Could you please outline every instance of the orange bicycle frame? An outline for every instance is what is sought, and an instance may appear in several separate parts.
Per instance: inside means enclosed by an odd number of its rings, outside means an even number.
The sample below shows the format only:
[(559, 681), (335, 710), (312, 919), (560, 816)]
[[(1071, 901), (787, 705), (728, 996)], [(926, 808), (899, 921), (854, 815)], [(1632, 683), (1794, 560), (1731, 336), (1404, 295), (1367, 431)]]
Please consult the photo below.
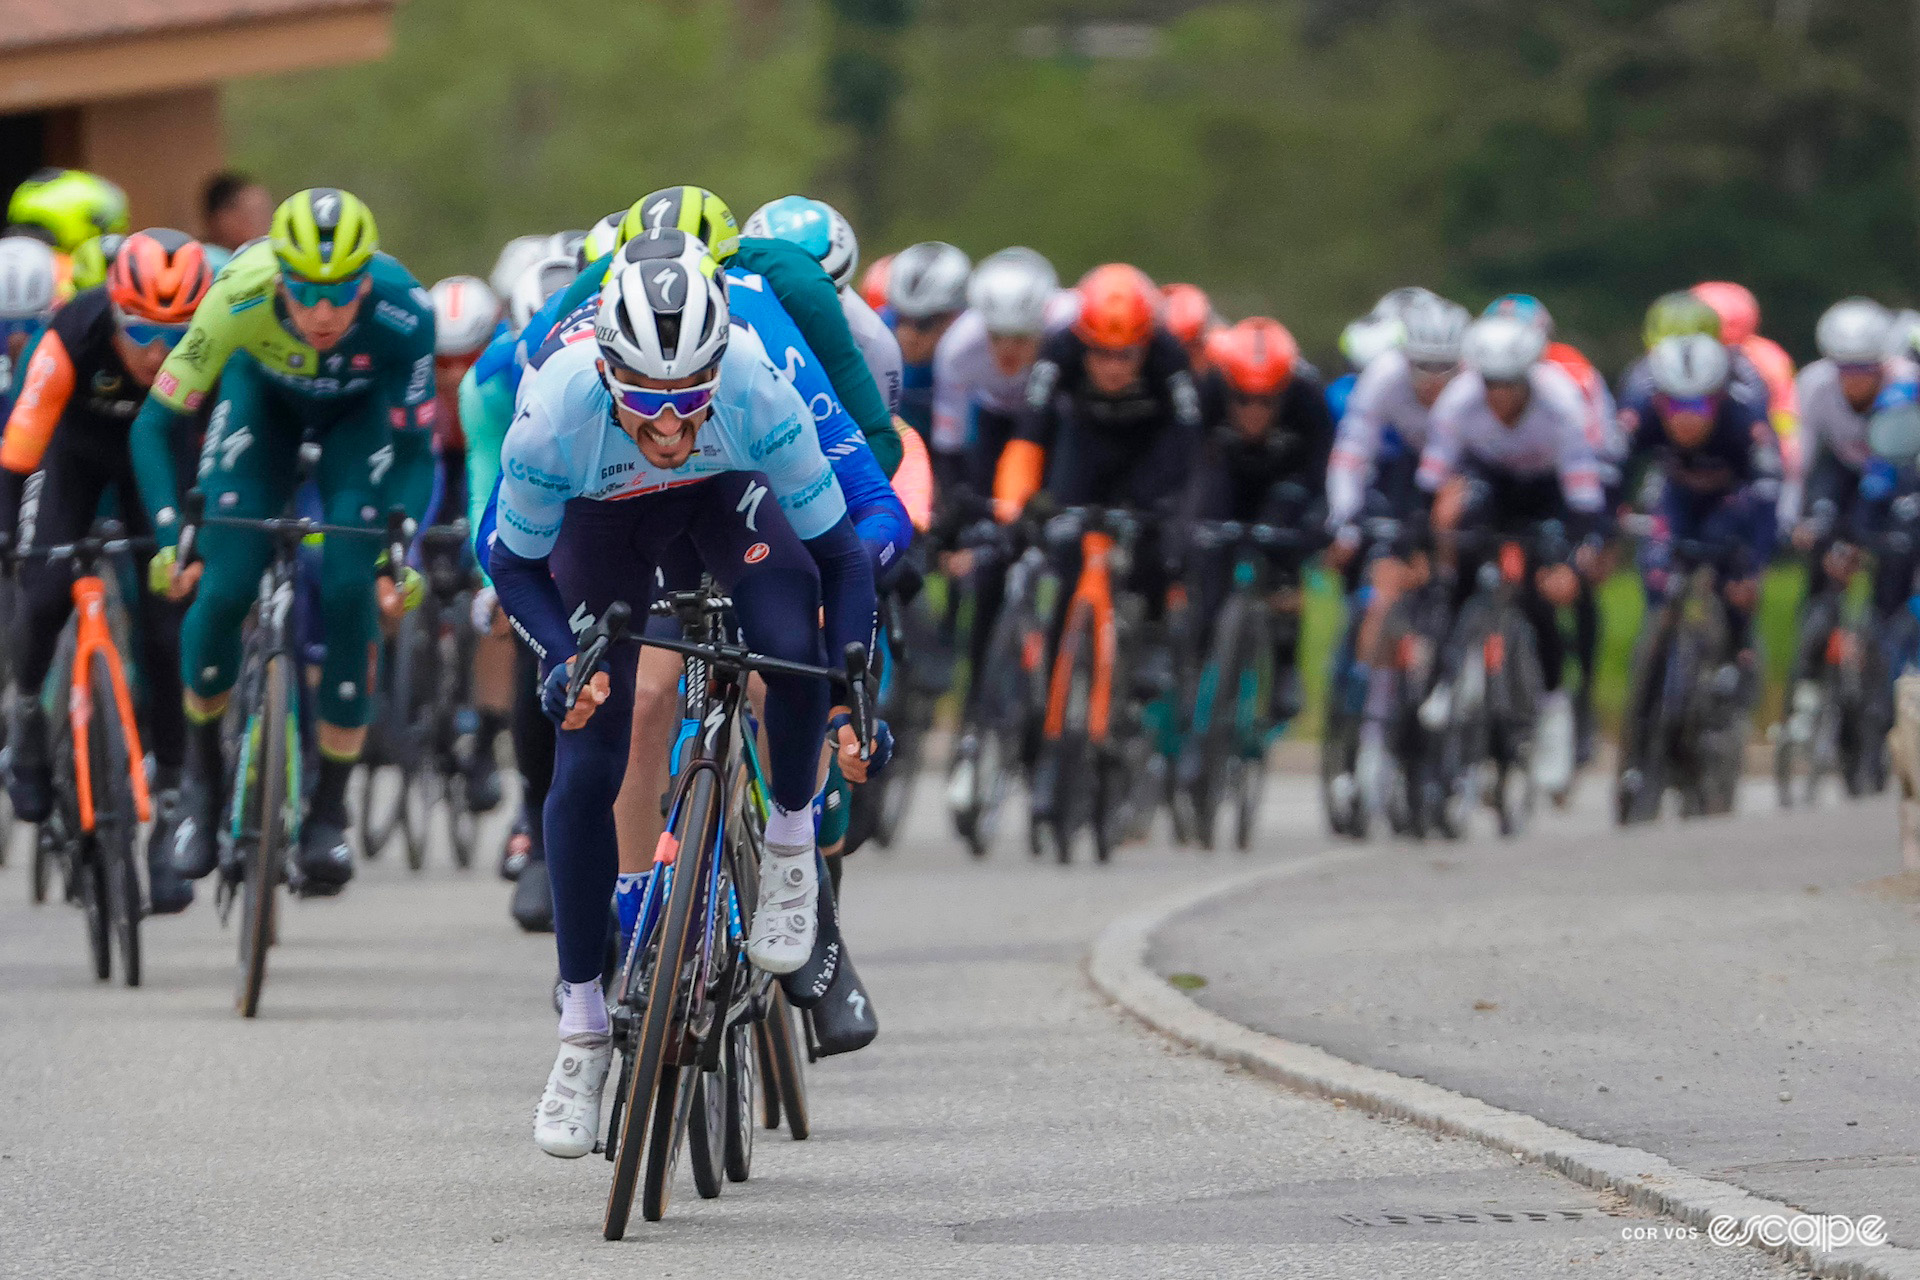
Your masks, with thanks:
[(1111, 534), (1088, 531), (1082, 538), (1082, 567), (1068, 607), (1067, 622), (1051, 674), (1044, 734), (1050, 741), (1058, 738), (1063, 731), (1072, 678), (1071, 641), (1076, 627), (1091, 627), (1093, 668), (1089, 704), (1088, 734), (1093, 742), (1104, 742), (1108, 731), (1116, 647), (1115, 615), (1109, 559), (1116, 542)]
[(145, 822), (151, 818), (151, 806), (135, 712), (121, 660), (107, 620), (105, 583), (99, 576), (78, 576), (71, 585), (76, 621), (76, 640), (69, 686), (68, 716), (71, 729), (81, 828), (87, 832), (94, 831), (95, 815), (89, 746), (92, 711), (92, 656), (103, 656), (120, 722), (128, 749), (129, 773), (138, 819)]

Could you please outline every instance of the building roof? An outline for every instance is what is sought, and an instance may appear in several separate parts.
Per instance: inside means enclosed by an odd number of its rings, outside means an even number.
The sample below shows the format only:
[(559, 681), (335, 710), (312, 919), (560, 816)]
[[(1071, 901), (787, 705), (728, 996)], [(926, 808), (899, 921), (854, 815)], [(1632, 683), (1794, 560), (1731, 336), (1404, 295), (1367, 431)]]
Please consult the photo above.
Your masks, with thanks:
[(345, 11), (393, 8), (394, 0), (84, 0), (6, 0), (5, 22), (0, 22), (0, 51), (177, 32), (195, 28), (272, 21)]

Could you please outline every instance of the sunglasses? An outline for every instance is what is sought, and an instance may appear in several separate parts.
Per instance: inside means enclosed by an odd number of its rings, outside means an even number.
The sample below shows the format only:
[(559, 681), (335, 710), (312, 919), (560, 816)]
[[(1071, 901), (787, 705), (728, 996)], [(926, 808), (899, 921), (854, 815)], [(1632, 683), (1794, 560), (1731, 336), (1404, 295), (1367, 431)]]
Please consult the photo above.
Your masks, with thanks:
[(1844, 376), (1856, 376), (1879, 375), (1885, 369), (1881, 362), (1836, 362), (1836, 368), (1838, 373)]
[(945, 314), (938, 314), (933, 316), (915, 318), (896, 316), (897, 327), (920, 332), (930, 331), (937, 328), (951, 318)]
[(1412, 367), (1416, 373), (1428, 376), (1440, 376), (1452, 374), (1459, 367), (1458, 362), (1436, 361), (1411, 361)]
[(638, 387), (618, 381), (608, 372), (602, 371), (602, 382), (619, 406), (646, 420), (657, 419), (670, 408), (678, 418), (687, 418), (708, 407), (712, 400), (717, 386), (717, 377), (696, 386), (672, 390), (662, 390)]
[(342, 308), (355, 300), (366, 275), (363, 271), (348, 279), (330, 283), (310, 280), (288, 274), (282, 277), (290, 298), (301, 307), (313, 307), (323, 301)]
[(1657, 396), (1657, 402), (1664, 414), (1691, 414), (1704, 417), (1713, 415), (1714, 409), (1714, 401), (1712, 397), (1676, 397), (1661, 393)]
[(160, 324), (134, 317), (115, 307), (115, 316), (121, 330), (131, 342), (140, 347), (149, 347), (157, 343), (164, 344), (170, 351), (188, 332), (189, 324)]

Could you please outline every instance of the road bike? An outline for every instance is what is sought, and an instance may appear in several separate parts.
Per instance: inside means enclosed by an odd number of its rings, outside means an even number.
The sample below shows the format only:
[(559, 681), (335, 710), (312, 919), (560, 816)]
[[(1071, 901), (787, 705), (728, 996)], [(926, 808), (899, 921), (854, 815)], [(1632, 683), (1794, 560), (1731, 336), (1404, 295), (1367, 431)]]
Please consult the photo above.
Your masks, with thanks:
[(1669, 588), (1643, 627), (1632, 665), (1615, 790), (1615, 820), (1623, 826), (1657, 819), (1667, 790), (1679, 791), (1682, 816), (1728, 813), (1734, 804), (1747, 734), (1747, 682), (1734, 660), (1731, 631), (1719, 588), (1731, 552), (1724, 545), (1691, 539), (1674, 539), (1670, 546)]
[[(306, 883), (297, 865), (309, 743), (297, 608), (300, 546), (310, 537), (382, 538), (388, 551), (388, 574), (404, 563), (409, 523), (403, 510), (391, 510), (384, 529), (331, 525), (294, 515), (262, 519), (204, 514), (204, 497), (196, 489), (188, 494), (176, 558), (183, 567), (196, 562), (201, 527), (221, 527), (266, 534), (272, 545), (271, 560), (262, 575), (243, 644), (241, 666), (226, 717), (227, 770), (216, 904), (223, 925), (237, 901), (240, 906), (236, 1008), (241, 1017), (256, 1017), (266, 974), (268, 951), (276, 940), (280, 886), (302, 896), (319, 891)], [(303, 464), (311, 466), (311, 453), (303, 448)]]
[[(613, 1039), (621, 1063), (604, 1151), (615, 1167), (602, 1231), (609, 1240), (624, 1237), (636, 1191), (648, 1222), (665, 1216), (677, 1159), (692, 1116), (699, 1115), (695, 1180), (703, 1194), (719, 1192), (713, 1155), (740, 1156), (751, 1111), (740, 1083), (749, 1059), (773, 1083), (797, 1138), (806, 1132), (805, 1096), (796, 1025), (779, 986), (749, 963), (745, 952), (757, 882), (757, 836), (739, 797), (748, 735), (741, 732), (746, 677), (754, 672), (831, 680), (845, 687), (854, 727), (863, 745), (873, 740), (866, 647), (849, 644), (843, 671), (767, 658), (729, 641), (724, 619), (730, 602), (703, 591), (676, 594), (654, 606), (656, 616), (678, 617), (684, 638), (637, 637), (640, 643), (674, 651), (685, 657), (683, 724), (698, 727), (681, 737), (677, 777), (633, 936), (614, 986)], [(567, 690), (571, 706), (603, 658), (624, 638), (630, 611), (617, 601), (588, 629)]]
[(1233, 816), (1233, 843), (1238, 850), (1248, 850), (1265, 780), (1267, 748), (1277, 729), (1285, 726), (1275, 710), (1276, 687), (1285, 674), (1274, 669), (1274, 657), (1282, 636), (1290, 633), (1296, 647), (1300, 613), (1275, 608), (1276, 592), (1291, 592), (1298, 600), (1303, 562), (1324, 541), (1298, 528), (1231, 521), (1197, 521), (1189, 528), (1189, 543), (1196, 552), (1228, 555), (1230, 586), (1212, 626), (1212, 642), (1192, 684), (1178, 769), (1176, 800), (1188, 811), (1190, 829), (1202, 848), (1214, 848), (1218, 809), (1227, 804)]
[(1047, 682), (1045, 710), (1032, 778), (1030, 845), (1037, 854), (1050, 846), (1059, 863), (1071, 863), (1079, 832), (1090, 829), (1096, 859), (1102, 862), (1151, 815), (1155, 796), (1141, 793), (1150, 751), (1132, 681), (1143, 608), (1139, 599), (1116, 591), (1115, 583), (1126, 576), (1140, 521), (1126, 510), (1088, 506), (1066, 510), (1048, 522), (1043, 537), (1057, 556), (1078, 545), (1082, 567), (1065, 607), (1064, 623)]
[(47, 687), (59, 699), (51, 714), (54, 807), (36, 832), (36, 892), (53, 866), (64, 871), (65, 897), (83, 907), (93, 973), (101, 982), (111, 979), (113, 955), (118, 952), (122, 982), (132, 988), (142, 979), (141, 921), (145, 913), (135, 850), (140, 825), (152, 819), (151, 801), (132, 691), (120, 650), (127, 628), (118, 582), (102, 573), (103, 566), (153, 552), (152, 538), (127, 538), (118, 522), (104, 519), (74, 543), (19, 551), (17, 559), (70, 564), (74, 613), (61, 641)]

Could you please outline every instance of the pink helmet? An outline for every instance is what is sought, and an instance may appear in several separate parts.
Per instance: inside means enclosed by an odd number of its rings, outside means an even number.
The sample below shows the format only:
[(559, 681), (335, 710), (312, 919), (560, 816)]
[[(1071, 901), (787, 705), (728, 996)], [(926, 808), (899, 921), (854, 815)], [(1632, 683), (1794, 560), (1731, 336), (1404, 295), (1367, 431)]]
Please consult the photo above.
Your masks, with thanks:
[(1721, 339), (1729, 345), (1738, 346), (1757, 333), (1760, 320), (1759, 304), (1751, 292), (1739, 284), (1722, 281), (1712, 281), (1694, 285), (1691, 292), (1721, 317)]

